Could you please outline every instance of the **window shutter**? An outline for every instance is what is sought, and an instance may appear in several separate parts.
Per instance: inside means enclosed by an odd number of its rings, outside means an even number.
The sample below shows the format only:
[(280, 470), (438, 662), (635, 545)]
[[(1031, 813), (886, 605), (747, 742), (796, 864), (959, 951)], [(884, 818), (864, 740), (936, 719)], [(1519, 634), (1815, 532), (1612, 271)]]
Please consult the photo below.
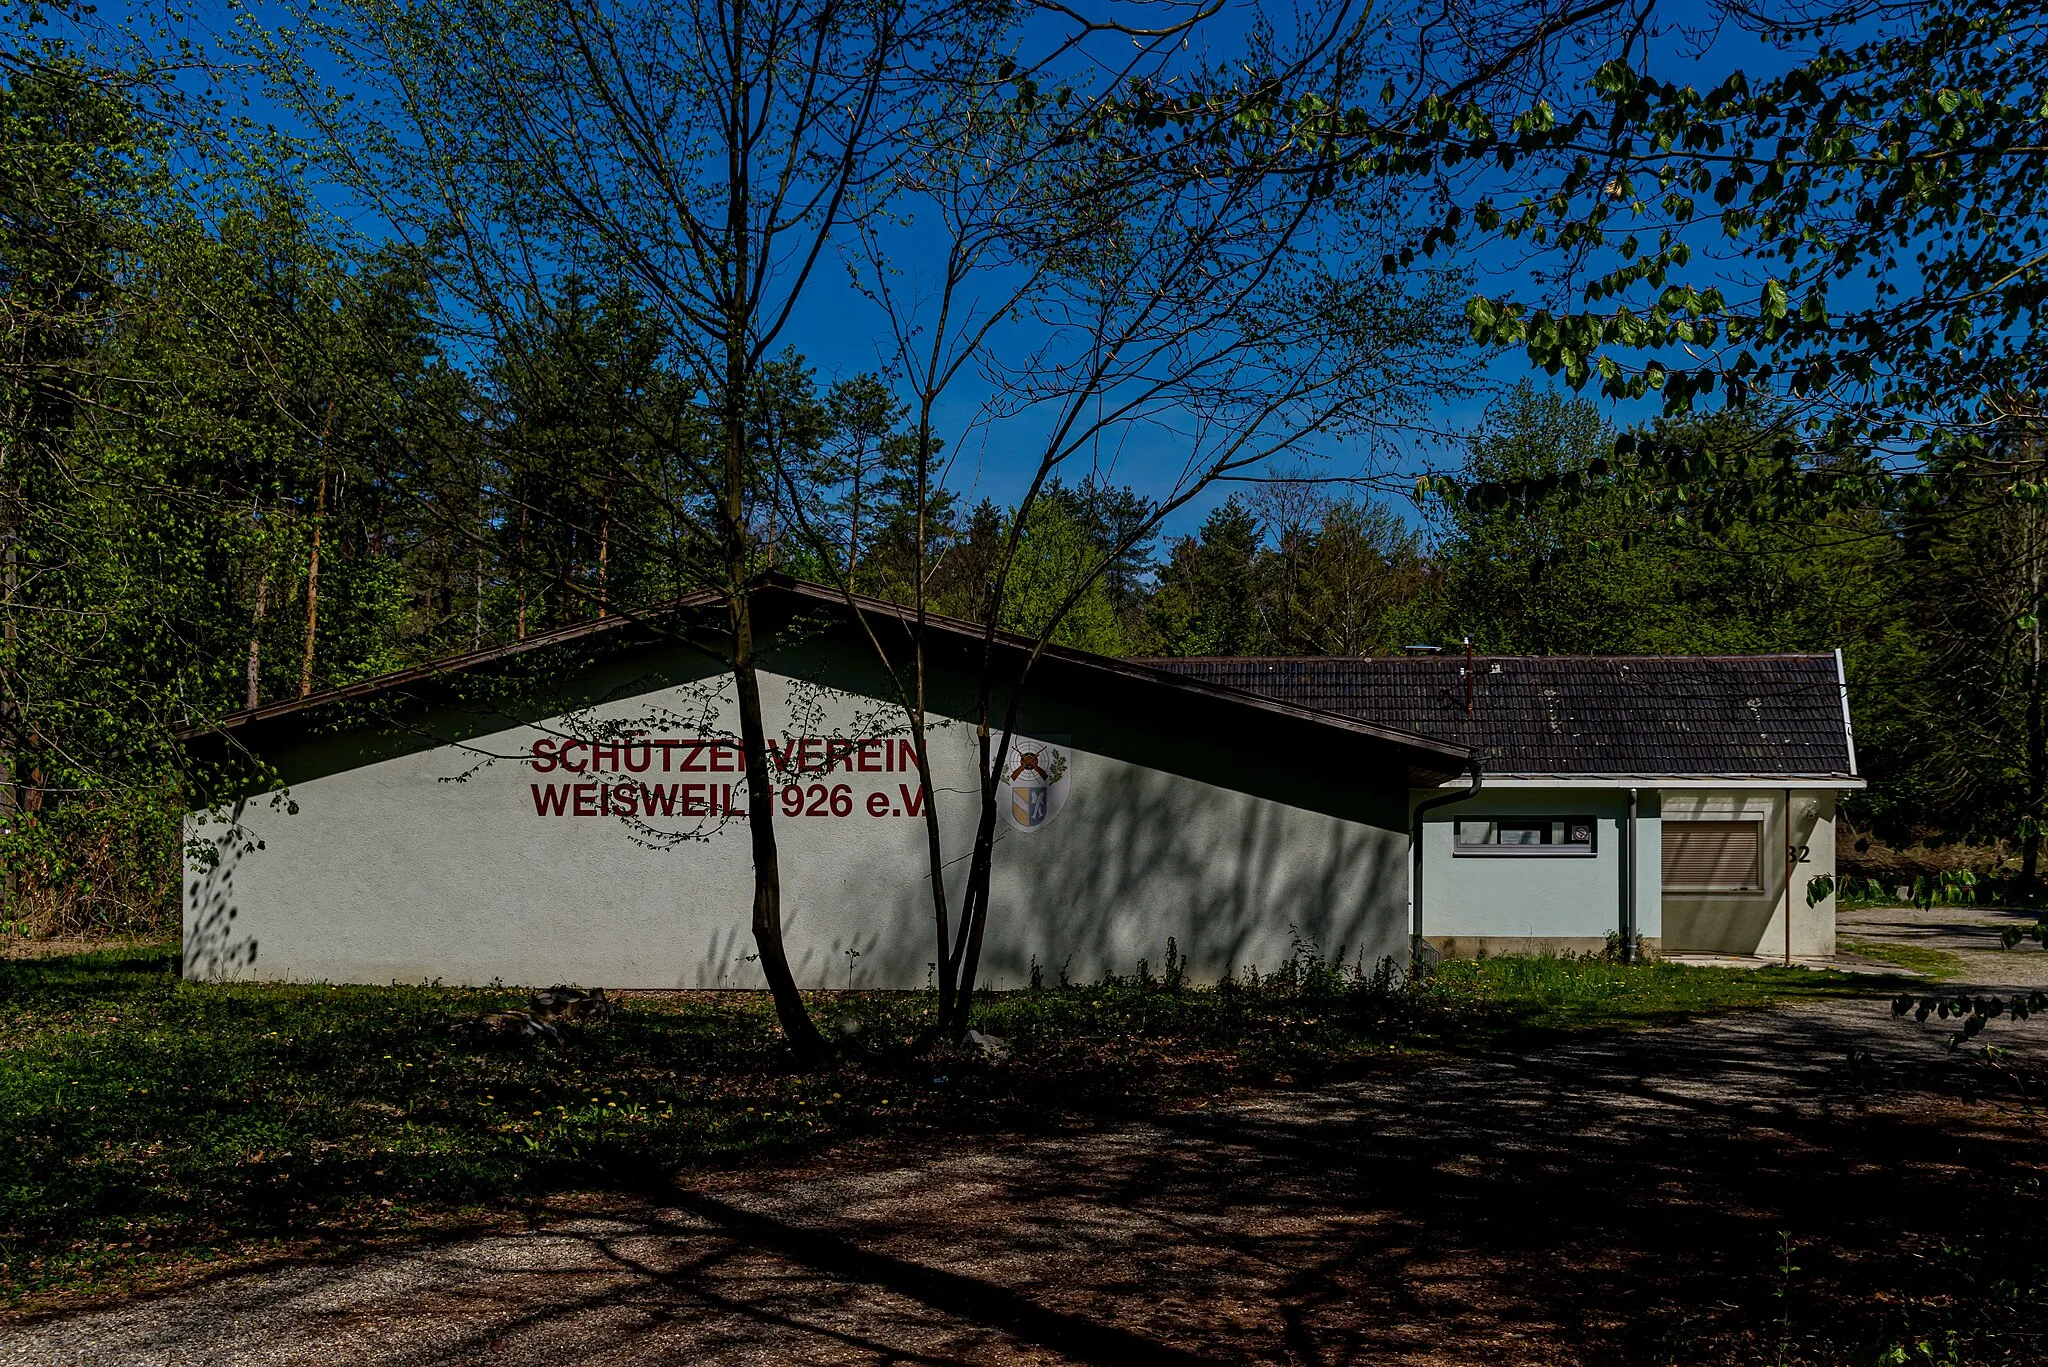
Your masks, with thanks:
[(1667, 820), (1662, 825), (1662, 882), (1667, 889), (1746, 891), (1760, 889), (1761, 822), (1754, 820), (1697, 821)]

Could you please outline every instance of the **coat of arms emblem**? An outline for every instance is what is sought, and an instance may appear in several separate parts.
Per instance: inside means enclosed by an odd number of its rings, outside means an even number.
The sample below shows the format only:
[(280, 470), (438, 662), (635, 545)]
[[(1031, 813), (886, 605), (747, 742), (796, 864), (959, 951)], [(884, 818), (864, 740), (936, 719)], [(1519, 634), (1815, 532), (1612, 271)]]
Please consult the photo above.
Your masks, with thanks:
[(1014, 737), (1004, 772), (1009, 800), (1005, 805), (1006, 817), (1012, 827), (1023, 832), (1035, 831), (1049, 823), (1063, 806), (1069, 787), (1070, 759), (1064, 747), (1034, 738)]

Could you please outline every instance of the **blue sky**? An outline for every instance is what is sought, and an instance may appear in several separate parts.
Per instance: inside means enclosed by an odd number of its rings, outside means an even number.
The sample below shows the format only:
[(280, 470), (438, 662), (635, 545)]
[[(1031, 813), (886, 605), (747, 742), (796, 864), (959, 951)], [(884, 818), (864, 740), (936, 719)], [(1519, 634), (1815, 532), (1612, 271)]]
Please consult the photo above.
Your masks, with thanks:
[[(1456, 465), (1458, 436), (1478, 426), (1491, 399), (1520, 380), (1554, 383), (1529, 367), (1519, 353), (1484, 355), (1474, 352), (1469, 359), (1479, 378), (1476, 395), (1443, 395), (1428, 404), (1375, 452), (1356, 442), (1328, 441), (1315, 458), (1288, 464), (1327, 477), (1381, 474), (1396, 488), (1422, 469)], [(793, 318), (785, 340), (817, 369), (821, 381), (887, 366), (887, 355), (879, 318), (872, 306), (841, 283), (844, 273), (827, 266)], [(964, 388), (941, 416), (943, 428), (953, 434), (955, 489), (972, 500), (985, 496), (1007, 504), (1019, 497), (1036, 463), (1041, 425), (1028, 419), (986, 426), (960, 439), (980, 396)], [(1694, 8), (1681, 6), (1664, 10), (1668, 29), (1653, 50), (1653, 71), (1705, 86), (1738, 67), (1755, 74), (1777, 68), (1783, 59), (1737, 29), (1688, 30)], [(1155, 496), (1170, 488), (1183, 456), (1171, 436), (1153, 428), (1105, 437), (1099, 448), (1102, 476)], [(1525, 268), (1510, 252), (1482, 247), (1473, 252), (1468, 237), (1460, 263), (1474, 273), (1476, 288), (1491, 294), (1519, 292), (1528, 285)], [(1191, 531), (1232, 489), (1219, 485), (1168, 520), (1168, 535)], [(186, 31), (219, 32), (231, 24), (233, 11), (227, 5), (201, 5), (190, 17)], [(1643, 420), (1655, 412), (1654, 402), (1614, 405), (1594, 397), (1617, 424)], [(1257, 13), (1256, 5), (1241, 4), (1228, 11), (1212, 42), (1227, 45), (1232, 26)], [(144, 13), (144, 5), (114, 5), (100, 11), (101, 22), (122, 23), (124, 16)], [(274, 23), (283, 10), (259, 4), (257, 12)], [(1729, 263), (1732, 284), (1741, 263)], [(260, 105), (250, 112), (264, 118)]]

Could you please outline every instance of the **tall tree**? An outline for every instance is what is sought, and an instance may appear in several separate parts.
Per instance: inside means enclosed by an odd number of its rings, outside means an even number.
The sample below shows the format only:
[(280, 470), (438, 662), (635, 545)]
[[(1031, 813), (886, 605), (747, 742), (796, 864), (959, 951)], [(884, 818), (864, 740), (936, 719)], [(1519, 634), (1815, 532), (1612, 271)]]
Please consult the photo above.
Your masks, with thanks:
[(1259, 559), (1263, 530), (1246, 504), (1234, 496), (1208, 514), (1197, 535), (1176, 540), (1160, 575), (1158, 590), (1149, 606), (1149, 626), (1160, 648), (1167, 654), (1187, 656), (1230, 656), (1263, 654), (1267, 645), (1258, 610)]
[[(1448, 279), (1425, 270), (1391, 282), (1331, 249), (1401, 212), (1379, 185), (1328, 187), (1318, 178), (1319, 152), (1275, 131), (1271, 111), (1297, 91), (1351, 89), (1375, 33), (1347, 6), (1304, 10), (1289, 33), (1259, 28), (1234, 64), (1187, 56), (1199, 27), (1096, 30), (1111, 40), (1089, 65), (1007, 57), (950, 90), (911, 161), (913, 194), (944, 251), (922, 250), (925, 271), (900, 272), (893, 238), (878, 227), (861, 233), (860, 281), (888, 320), (894, 367), (906, 388), (918, 506), (944, 483), (931, 414), (969, 378), (985, 395), (975, 421), (1043, 432), (1026, 489), (999, 532), (973, 617), (986, 624), (975, 708), (980, 774), (976, 829), (956, 895), (947, 886), (936, 799), (925, 801), (941, 1016), (949, 1032), (965, 1030), (985, 927), (1002, 780), (1017, 714), (1036, 660), (1074, 612), (1090, 613), (1105, 581), (1125, 580), (1161, 521), (1217, 481), (1339, 434), (1368, 444), (1432, 388), (1457, 388)], [(1182, 457), (1171, 488), (1148, 507), (1114, 510), (1122, 535), (1090, 555), (1045, 557), (1035, 550), (1067, 532), (1037, 508), (1085, 488), (1102, 455), (1137, 433), (1168, 435)], [(922, 623), (939, 565), (928, 562), (910, 576), (916, 619), (907, 651), (878, 648), (896, 681), (908, 725), (922, 747), (926, 728)], [(1031, 622), (1021, 666), (996, 641), (1002, 625)], [(1056, 593), (1046, 594), (1046, 570), (1071, 563)], [(1027, 614), (1007, 606), (1013, 592), (1033, 603)]]
[[(774, 513), (778, 476), (760, 468), (756, 398), (790, 321), (856, 210), (884, 213), (907, 128), (921, 121), (959, 73), (1001, 47), (1017, 16), (1009, 8), (909, 0), (851, 8), (826, 0), (600, 4), (582, 0), (384, 0), (338, 12), (305, 10), (265, 53), (292, 107), (320, 131), (327, 166), (403, 237), (446, 244), (444, 281), (457, 312), (502, 337), (553, 295), (561, 277), (579, 272), (630, 286), (670, 339), (669, 365), (693, 391), (694, 422), (676, 424), (665, 458), (677, 477), (667, 516), (691, 532), (665, 566), (674, 589), (713, 587), (728, 603), (731, 669), (743, 742), (756, 881), (752, 923), (761, 963), (789, 1040), (807, 1058), (824, 1051), (791, 978), (781, 938), (781, 883), (750, 587), (770, 556), (762, 519)], [(311, 78), (320, 54), (372, 101), (337, 102)]]

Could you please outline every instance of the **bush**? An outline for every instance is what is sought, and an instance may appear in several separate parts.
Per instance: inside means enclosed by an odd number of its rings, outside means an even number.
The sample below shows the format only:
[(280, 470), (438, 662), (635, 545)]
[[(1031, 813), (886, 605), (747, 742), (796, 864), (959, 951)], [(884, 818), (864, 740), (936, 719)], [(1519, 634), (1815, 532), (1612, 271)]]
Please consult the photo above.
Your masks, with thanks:
[(166, 936), (177, 926), (183, 806), (167, 791), (67, 800), (17, 812), (11, 825), (0, 836), (0, 895), (5, 895), (0, 924), (8, 934), (37, 937)]

